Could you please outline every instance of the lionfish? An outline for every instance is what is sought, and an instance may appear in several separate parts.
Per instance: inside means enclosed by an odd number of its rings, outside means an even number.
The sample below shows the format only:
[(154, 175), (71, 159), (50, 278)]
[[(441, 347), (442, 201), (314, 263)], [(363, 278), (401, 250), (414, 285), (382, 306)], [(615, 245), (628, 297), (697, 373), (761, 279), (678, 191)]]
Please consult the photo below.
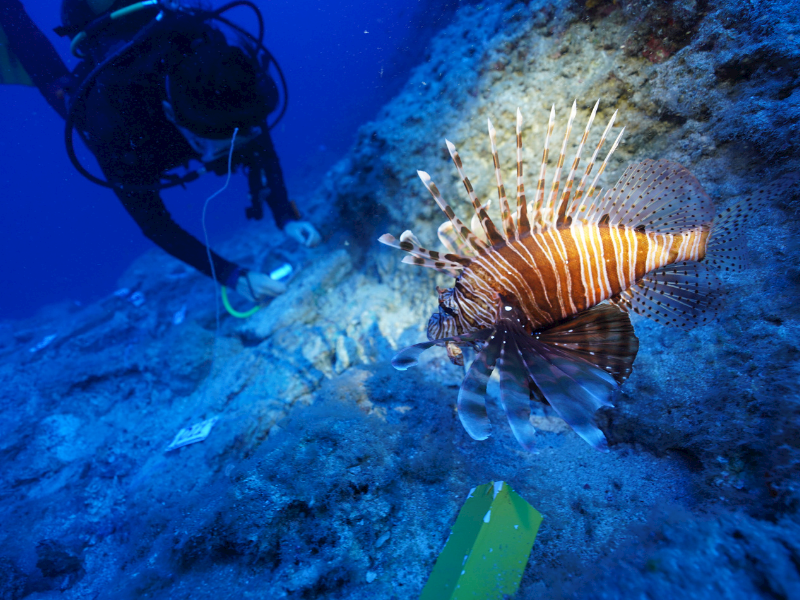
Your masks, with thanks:
[(423, 351), (435, 345), (446, 346), (451, 361), (463, 366), (462, 348), (471, 347), (477, 353), (461, 384), (457, 402), (458, 416), (472, 439), (485, 440), (492, 432), (484, 400), (488, 381), (495, 368), (499, 371), (500, 402), (516, 439), (528, 451), (534, 447), (535, 429), (531, 422), (531, 400), (548, 405), (578, 434), (596, 449), (606, 450), (605, 434), (594, 424), (594, 413), (603, 406), (612, 407), (611, 398), (630, 374), (639, 344), (628, 315), (632, 311), (666, 325), (686, 328), (707, 322), (720, 302), (721, 285), (707, 265), (733, 270), (742, 268), (743, 254), (740, 232), (749, 212), (745, 204), (737, 204), (715, 219), (713, 203), (696, 178), (683, 166), (667, 160), (646, 160), (629, 166), (614, 187), (604, 193), (596, 185), (625, 132), (623, 127), (587, 188), (596, 159), (617, 117), (614, 112), (576, 186), (576, 172), (600, 102), (594, 106), (562, 188), (560, 181), (577, 104), (573, 104), (549, 193), (544, 193), (549, 150), (556, 110), (551, 108), (535, 199), (528, 204), (523, 184), (522, 117), (518, 108), (516, 118), (517, 195), (516, 210), (512, 212), (501, 177), (495, 132), (490, 120), (488, 126), (503, 228), (496, 227), (463, 171), (461, 160), (452, 142), (444, 140), (475, 211), (470, 230), (456, 215), (427, 173), (418, 170), (418, 175), (448, 219), (437, 231), (447, 253), (425, 249), (410, 230), (398, 239), (386, 233), (378, 241), (411, 254), (401, 262), (425, 266), (457, 277), (453, 288), (437, 288), (439, 308), (427, 324), (428, 341), (400, 350), (391, 363), (401, 371), (415, 364)]

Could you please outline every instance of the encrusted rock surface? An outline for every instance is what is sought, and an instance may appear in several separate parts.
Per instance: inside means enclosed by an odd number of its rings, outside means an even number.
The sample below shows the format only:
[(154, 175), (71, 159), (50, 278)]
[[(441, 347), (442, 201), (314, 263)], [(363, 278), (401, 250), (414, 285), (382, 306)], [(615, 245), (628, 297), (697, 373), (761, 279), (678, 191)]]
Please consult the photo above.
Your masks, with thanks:
[[(453, 409), (461, 373), (436, 349), (416, 368), (398, 373), (388, 363), (396, 348), (418, 341), (435, 302), (432, 286), (447, 280), (399, 263), (401, 257), (373, 242), (380, 233), (411, 228), (431, 246), (442, 217), (414, 173), (427, 170), (460, 213), (469, 214), (442, 138), (454, 141), (481, 198), (494, 196), (485, 118), (493, 119), (505, 175), (513, 182), (513, 116), (518, 105), (524, 114), (527, 174), (536, 172), (549, 107), (557, 105), (557, 140), (572, 100), (578, 98), (580, 130), (596, 98), (601, 98), (595, 136), (616, 108), (626, 135), (604, 178), (609, 185), (631, 160), (668, 157), (692, 169), (720, 208), (798, 168), (798, 13), (779, 2), (591, 2), (583, 4), (504, 2), (465, 6), (432, 44), (427, 58), (376, 121), (364, 125), (354, 147), (307, 200), (328, 240), (319, 250), (300, 250), (272, 228), (248, 229), (220, 250), (256, 269), (271, 256), (290, 260), (298, 269), (289, 291), (246, 321), (222, 314), (218, 331), (212, 284), (156, 250), (142, 257), (120, 280), (121, 292), (91, 306), (58, 305), (25, 322), (5, 324), (0, 333), (0, 548), (0, 598), (417, 598), (468, 490), (491, 480), (506, 480), (545, 516), (518, 598), (788, 598), (800, 596), (798, 529), (798, 287), (797, 196), (788, 191), (759, 207), (748, 236), (752, 268), (724, 280), (730, 292), (717, 322), (685, 333), (635, 319), (641, 345), (635, 368), (613, 408), (599, 414), (612, 451), (598, 454), (554, 417), (538, 413), (539, 453), (520, 451), (496, 406), (494, 436), (481, 444), (466, 436)], [(215, 416), (220, 418), (206, 441), (165, 453), (177, 430)]]

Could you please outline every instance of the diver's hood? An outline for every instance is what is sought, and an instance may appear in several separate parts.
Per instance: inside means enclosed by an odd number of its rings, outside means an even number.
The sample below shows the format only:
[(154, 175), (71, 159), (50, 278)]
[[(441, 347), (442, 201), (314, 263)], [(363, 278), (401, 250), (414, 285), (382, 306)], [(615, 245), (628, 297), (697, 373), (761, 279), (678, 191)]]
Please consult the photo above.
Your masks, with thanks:
[(218, 30), (208, 29), (192, 44), (194, 52), (184, 57), (172, 67), (166, 81), (166, 89), (168, 101), (172, 108), (174, 122), (182, 128), (190, 131), (195, 135), (208, 140), (230, 140), (233, 130), (237, 128), (243, 133), (265, 124), (267, 117), (277, 106), (279, 99), (278, 88), (264, 66), (260, 64), (257, 51), (244, 45), (237, 45), (229, 40)]

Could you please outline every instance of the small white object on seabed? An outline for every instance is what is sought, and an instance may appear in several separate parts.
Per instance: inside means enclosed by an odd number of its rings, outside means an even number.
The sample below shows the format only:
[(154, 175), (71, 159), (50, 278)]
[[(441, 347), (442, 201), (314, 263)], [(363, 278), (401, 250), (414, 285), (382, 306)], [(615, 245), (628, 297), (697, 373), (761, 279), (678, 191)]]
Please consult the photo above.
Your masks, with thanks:
[(48, 346), (57, 336), (57, 334), (52, 334), (47, 336), (41, 341), (37, 344), (29, 349), (29, 352), (34, 353)]
[(137, 291), (132, 294), (128, 299), (136, 308), (140, 307), (146, 302), (146, 298), (142, 292)]
[(190, 444), (203, 441), (207, 438), (215, 424), (219, 419), (219, 417), (214, 417), (186, 428), (181, 429), (164, 452), (168, 452)]
[(185, 320), (187, 307), (185, 303), (180, 309), (174, 313), (172, 321), (174, 325), (179, 325)]

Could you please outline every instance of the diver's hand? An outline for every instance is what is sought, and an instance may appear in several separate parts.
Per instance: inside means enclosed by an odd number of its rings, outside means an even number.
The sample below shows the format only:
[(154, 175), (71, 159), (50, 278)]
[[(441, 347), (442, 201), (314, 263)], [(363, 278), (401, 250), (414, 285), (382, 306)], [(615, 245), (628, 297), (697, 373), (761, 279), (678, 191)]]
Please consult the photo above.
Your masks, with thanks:
[(287, 288), (284, 283), (271, 279), (268, 275), (257, 272), (248, 272), (247, 274), (240, 277), (236, 286), (236, 292), (254, 303), (258, 304), (267, 297), (273, 297), (284, 293)]
[(290, 237), (294, 239), (298, 242), (308, 247), (312, 247), (318, 245), (322, 238), (313, 225), (306, 221), (290, 221), (284, 228), (285, 233)]

